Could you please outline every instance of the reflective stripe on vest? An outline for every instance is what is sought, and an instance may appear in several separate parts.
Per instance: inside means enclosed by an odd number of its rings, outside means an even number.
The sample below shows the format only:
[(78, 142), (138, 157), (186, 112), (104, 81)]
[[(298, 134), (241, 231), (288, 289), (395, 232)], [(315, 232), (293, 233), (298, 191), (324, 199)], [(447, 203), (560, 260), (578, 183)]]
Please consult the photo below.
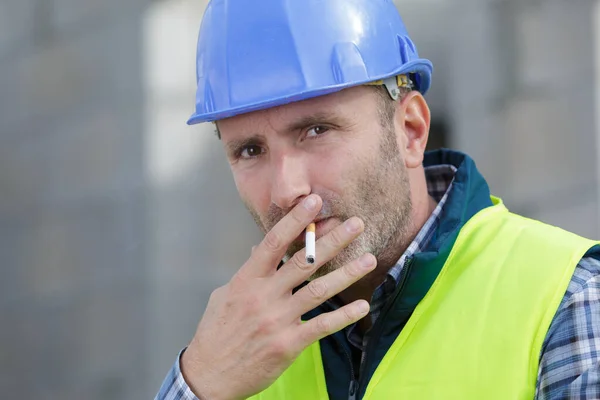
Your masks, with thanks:
[[(492, 198), (495, 205), (481, 211), (464, 225), (440, 274), (378, 366), (368, 385), (364, 398), (372, 400), (391, 399), (531, 400), (534, 396), (541, 346), (577, 264), (585, 253), (597, 243), (560, 229), (510, 213), (498, 198)], [(304, 351), (275, 383), (251, 399), (274, 400), (328, 399), (319, 343), (315, 343)]]

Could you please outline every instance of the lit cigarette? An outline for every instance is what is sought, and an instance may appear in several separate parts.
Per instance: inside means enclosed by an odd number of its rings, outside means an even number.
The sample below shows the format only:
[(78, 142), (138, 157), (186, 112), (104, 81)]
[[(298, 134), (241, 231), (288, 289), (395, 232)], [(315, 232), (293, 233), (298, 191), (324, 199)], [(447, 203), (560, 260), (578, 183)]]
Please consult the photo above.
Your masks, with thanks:
[(310, 223), (306, 229), (306, 235), (305, 239), (306, 249), (306, 259), (307, 263), (311, 264), (315, 263), (316, 258), (315, 251), (315, 239), (316, 241), (315, 232), (316, 227), (314, 223)]

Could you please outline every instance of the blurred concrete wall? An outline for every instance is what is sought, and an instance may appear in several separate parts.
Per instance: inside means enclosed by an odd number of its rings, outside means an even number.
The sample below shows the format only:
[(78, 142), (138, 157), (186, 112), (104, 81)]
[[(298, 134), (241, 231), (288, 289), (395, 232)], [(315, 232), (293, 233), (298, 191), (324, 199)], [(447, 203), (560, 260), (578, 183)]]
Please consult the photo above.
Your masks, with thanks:
[(0, 286), (0, 392), (8, 397), (55, 399), (139, 399), (152, 397), (181, 347), (190, 339), (211, 289), (227, 280), (246, 254), (233, 251), (254, 245), (257, 233), (239, 201), (218, 144), (209, 127), (189, 128), (184, 124), (193, 106), (195, 40), (204, 4), (200, 1), (149, 2), (145, 1), (0, 0), (0, 250), (3, 272)]
[[(453, 76), (450, 92), (457, 94), (450, 103), (452, 117), (455, 122), (455, 145), (471, 153), (489, 178), (494, 192), (504, 197), (509, 207), (520, 213), (549, 222), (585, 235), (599, 237), (598, 167), (599, 113), (598, 92), (600, 41), (598, 33), (598, 1), (515, 1), (483, 3), (458, 16), (457, 40), (469, 43), (451, 56), (451, 69)], [(460, 92), (467, 92), (469, 96), (460, 96)]]
[(142, 1), (2, 0), (0, 6), (0, 248), (2, 271), (0, 291), (0, 392), (4, 398), (78, 399), (141, 398), (148, 370), (146, 344), (143, 339), (147, 329), (148, 299), (145, 227), (147, 197), (144, 185), (145, 167), (143, 148), (143, 87), (138, 75), (142, 67), (140, 40)]
[[(223, 153), (210, 125), (187, 127), (184, 123), (193, 108), (195, 40), (205, 0), (104, 0), (0, 0), (0, 343), (0, 390), (7, 398), (80, 399), (151, 399), (179, 350), (191, 338), (211, 290), (223, 282), (240, 266), (260, 236), (238, 198)], [(506, 199), (510, 208), (598, 238), (598, 89), (599, 65), (598, 1), (479, 1), (405, 0), (396, 2), (423, 56), (431, 58), (436, 66), (433, 89), (428, 96), (433, 112), (451, 122), (451, 146), (469, 152), (489, 179), (494, 192)]]
[(569, 2), (558, 0), (475, 0), (448, 1), (438, 0), (396, 0), (410, 31), (414, 35), (421, 55), (431, 57), (435, 67), (432, 91), (428, 96), (433, 113), (441, 114), (451, 122), (451, 146), (470, 154), (488, 180), (493, 193), (503, 198), (510, 210), (592, 237), (600, 237), (599, 190), (600, 82), (600, 2), (593, 0)]

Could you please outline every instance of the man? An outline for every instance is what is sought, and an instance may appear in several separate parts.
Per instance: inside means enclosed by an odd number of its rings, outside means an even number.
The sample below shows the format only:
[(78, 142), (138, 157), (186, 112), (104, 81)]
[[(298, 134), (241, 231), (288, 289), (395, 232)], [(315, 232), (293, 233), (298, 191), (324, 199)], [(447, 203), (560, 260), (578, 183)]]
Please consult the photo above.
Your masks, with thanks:
[[(469, 156), (446, 150), (424, 154), (430, 125), (430, 113), (423, 95), (430, 86), (432, 63), (420, 58), (391, 0), (228, 0), (212, 1), (204, 14), (198, 47), (198, 79), (197, 108), (189, 123), (215, 121), (241, 198), (266, 236), (227, 285), (214, 291), (193, 340), (177, 360), (156, 398), (161, 399), (527, 399), (600, 398), (599, 346), (600, 342), (600, 248), (597, 243), (509, 212), (498, 198), (493, 197)], [(306, 263), (302, 231), (316, 221), (316, 264)]]

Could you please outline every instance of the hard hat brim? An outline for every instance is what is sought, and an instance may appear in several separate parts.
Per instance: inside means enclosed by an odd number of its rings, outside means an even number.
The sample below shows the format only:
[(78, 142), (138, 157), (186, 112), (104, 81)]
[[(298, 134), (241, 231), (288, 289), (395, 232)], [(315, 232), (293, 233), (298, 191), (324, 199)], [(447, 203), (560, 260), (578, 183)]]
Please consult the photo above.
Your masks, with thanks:
[(256, 111), (272, 108), (283, 105), (321, 96), (340, 91), (347, 88), (357, 86), (382, 79), (397, 75), (411, 73), (415, 73), (419, 75), (419, 80), (417, 90), (423, 94), (429, 90), (431, 83), (431, 77), (433, 69), (432, 63), (426, 59), (415, 59), (403, 65), (397, 70), (384, 75), (371, 77), (363, 81), (345, 83), (341, 84), (333, 85), (312, 90), (308, 90), (251, 104), (246, 104), (225, 110), (204, 114), (194, 113), (187, 122), (188, 125), (193, 125), (205, 122), (212, 122)]

